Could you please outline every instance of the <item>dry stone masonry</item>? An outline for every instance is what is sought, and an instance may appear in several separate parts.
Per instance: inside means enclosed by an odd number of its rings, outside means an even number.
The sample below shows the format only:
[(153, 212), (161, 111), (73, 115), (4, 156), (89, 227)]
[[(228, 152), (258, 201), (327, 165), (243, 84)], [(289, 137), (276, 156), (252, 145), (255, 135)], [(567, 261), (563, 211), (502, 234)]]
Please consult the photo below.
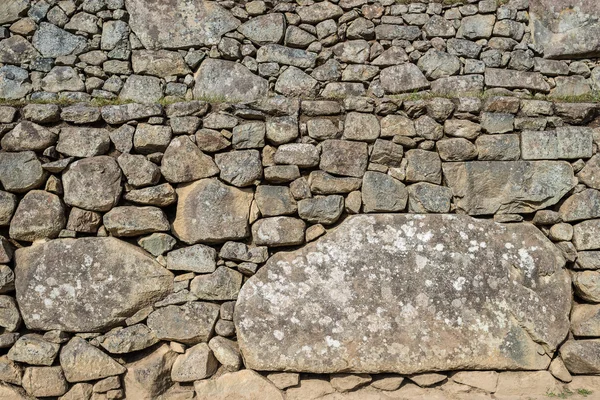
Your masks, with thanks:
[(593, 0), (300, 0), (296, 1), (196, 0), (4, 0), (0, 2), (0, 400), (110, 400), (515, 400), (556, 398), (600, 398), (600, 8)]

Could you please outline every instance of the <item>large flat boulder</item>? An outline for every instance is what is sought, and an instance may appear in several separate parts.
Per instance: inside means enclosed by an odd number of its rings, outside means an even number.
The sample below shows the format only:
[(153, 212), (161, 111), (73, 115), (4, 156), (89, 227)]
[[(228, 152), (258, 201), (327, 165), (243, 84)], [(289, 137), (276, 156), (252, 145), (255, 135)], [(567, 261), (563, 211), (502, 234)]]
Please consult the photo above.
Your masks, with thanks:
[(379, 373), (390, 372), (405, 374), (441, 370), (531, 370), (546, 369), (555, 350), (568, 333), (571, 292), (569, 273), (563, 268), (565, 262), (557, 248), (534, 226), (526, 223), (505, 225), (458, 215), (373, 214), (350, 217), (337, 228), (319, 240), (295, 251), (277, 253), (244, 285), (237, 299), (234, 319), (240, 347), (247, 368), (270, 371)]
[(178, 49), (192, 47), (217, 45), (224, 34), (236, 29), (241, 22), (228, 11), (214, 2), (199, 0), (165, 0), (157, 1), (137, 0), (125, 0), (125, 6), (130, 15), (130, 27), (140, 40), (146, 49), (152, 50), (169, 49)]
[(578, 180), (574, 177), (572, 167), (567, 162), (555, 161), (474, 161), (476, 162), (443, 163), (444, 176), (453, 192), (458, 209), (472, 215), (490, 215), (496, 213), (530, 213), (558, 203), (562, 197), (574, 187)]
[(230, 61), (211, 59), (207, 59), (201, 65), (195, 75), (196, 84), (194, 90), (194, 98), (204, 100), (210, 102), (251, 102), (266, 96), (268, 89), (268, 82), (264, 79), (254, 74), (242, 64)]
[(59, 330), (69, 332), (92, 332), (105, 331), (117, 325), (141, 309), (154, 303), (172, 292), (173, 282), (172, 274), (139, 248), (115, 238), (91, 238), (53, 240), (48, 242), (17, 250), (15, 254), (16, 294), (18, 304), (26, 325), (30, 330)]
[(597, 0), (530, 0), (530, 26), (535, 44), (542, 46), (545, 58), (564, 59), (596, 57), (600, 55), (600, 10)]

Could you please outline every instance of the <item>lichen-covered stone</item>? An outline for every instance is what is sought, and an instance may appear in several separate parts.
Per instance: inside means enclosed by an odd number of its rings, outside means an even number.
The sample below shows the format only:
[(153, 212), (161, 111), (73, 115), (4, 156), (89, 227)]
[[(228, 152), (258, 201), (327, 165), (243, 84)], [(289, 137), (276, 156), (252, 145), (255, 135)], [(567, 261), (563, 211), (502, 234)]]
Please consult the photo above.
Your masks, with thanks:
[(193, 301), (180, 306), (171, 305), (163, 308), (157, 309), (148, 316), (147, 324), (150, 329), (155, 333), (156, 337), (162, 340), (171, 340), (191, 345), (208, 341), (212, 335), (214, 327), (218, 317), (220, 308), (217, 304)]
[(207, 59), (202, 64), (196, 74), (196, 84), (194, 90), (194, 98), (210, 101), (249, 102), (259, 99), (267, 94), (268, 86), (268, 82), (264, 79), (254, 74), (247, 68), (241, 64), (230, 61), (211, 59)]
[(114, 238), (83, 238), (79, 239), (59, 239), (21, 249), (15, 252), (17, 300), (25, 323), (29, 329), (50, 330), (56, 329), (71, 332), (86, 332), (101, 331), (117, 325), (139, 310), (166, 296), (172, 289), (172, 274), (162, 267), (140, 249)]
[(19, 204), (11, 221), (9, 233), (12, 239), (31, 242), (42, 239), (51, 239), (56, 238), (66, 223), (64, 206), (60, 198), (54, 194), (39, 190), (35, 190), (27, 193)]
[(36, 154), (32, 151), (26, 151), (22, 152), (0, 152), (0, 182), (5, 190), (9, 192), (22, 193), (40, 187), (43, 183), (47, 175), (42, 168), (41, 162), (37, 159)]
[(2, 149), (6, 151), (16, 152), (21, 151), (42, 151), (48, 147), (56, 143), (58, 136), (53, 132), (44, 127), (28, 121), (21, 121), (15, 128), (9, 132), (2, 138), (1, 143)]
[[(546, 369), (553, 353), (569, 331), (570, 279), (559, 251), (531, 224), (502, 225), (465, 216), (443, 215), (416, 216), (392, 214), (350, 217), (335, 231), (295, 252), (277, 254), (243, 287), (236, 304), (235, 318), (239, 344), (247, 367), (267, 371), (288, 370), (317, 373), (351, 372), (358, 373), (395, 372), (405, 374), (434, 370), (475, 369)], [(458, 353), (461, 357), (447, 357)]]

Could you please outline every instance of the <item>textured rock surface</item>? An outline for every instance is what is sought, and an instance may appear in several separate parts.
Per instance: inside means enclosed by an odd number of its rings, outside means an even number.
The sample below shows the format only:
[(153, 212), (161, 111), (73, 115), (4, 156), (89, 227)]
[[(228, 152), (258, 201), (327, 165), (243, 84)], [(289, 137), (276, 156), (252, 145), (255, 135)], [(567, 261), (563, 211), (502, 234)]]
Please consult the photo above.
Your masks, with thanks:
[(214, 101), (247, 102), (259, 99), (267, 94), (268, 84), (266, 80), (255, 75), (242, 65), (229, 61), (209, 59), (203, 62), (196, 74), (196, 85), (194, 91), (194, 98), (199, 99), (210, 100)]
[(84, 238), (82, 239), (61, 239), (18, 250), (16, 254), (16, 278), (17, 300), (23, 315), (25, 324), (31, 329), (51, 330), (56, 329), (73, 332), (88, 332), (106, 329), (118, 324), (142, 308), (160, 299), (172, 290), (172, 275), (138, 248), (114, 238)]
[(263, 269), (242, 288), (235, 311), (235, 319), (240, 347), (247, 366), (261, 370), (290, 370), (310, 372), (388, 372), (411, 373), (434, 370), (471, 369), (545, 369), (550, 363), (549, 357), (568, 332), (570, 280), (561, 255), (537, 229), (527, 224), (505, 226), (461, 216), (434, 216), (376, 215), (353, 217), (322, 239), (295, 252), (276, 255)]

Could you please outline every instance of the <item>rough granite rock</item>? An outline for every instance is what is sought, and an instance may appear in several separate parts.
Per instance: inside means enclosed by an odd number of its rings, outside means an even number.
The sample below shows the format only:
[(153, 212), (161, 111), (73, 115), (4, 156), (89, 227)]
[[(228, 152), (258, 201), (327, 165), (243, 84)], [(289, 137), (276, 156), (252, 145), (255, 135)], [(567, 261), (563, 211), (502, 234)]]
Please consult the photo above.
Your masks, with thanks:
[(30, 242), (43, 239), (52, 239), (57, 237), (66, 224), (64, 205), (59, 197), (51, 193), (40, 190), (34, 190), (27, 193), (20, 202), (11, 221), (9, 234), (12, 239)]
[(196, 80), (194, 91), (194, 98), (208, 101), (249, 102), (254, 101), (266, 96), (268, 89), (268, 81), (254, 74), (247, 68), (241, 64), (230, 61), (211, 59), (206, 59), (195, 74)]
[(130, 26), (145, 48), (152, 50), (185, 48), (204, 45), (208, 46), (218, 44), (222, 36), (226, 33), (236, 29), (240, 23), (230, 12), (214, 2), (199, 0), (169, 0), (149, 3), (144, 0), (125, 0), (125, 6), (130, 15)]
[(278, 253), (245, 284), (238, 298), (234, 317), (239, 345), (247, 367), (260, 370), (323, 373), (347, 372), (362, 373), (398, 372), (403, 374), (462, 369), (546, 369), (556, 348), (568, 334), (571, 289), (569, 276), (564, 267), (565, 262), (558, 250), (531, 224), (504, 225), (457, 215), (425, 215), (381, 214), (350, 217), (333, 232), (295, 252)]
[(539, 161), (535, 162), (517, 161), (501, 161), (493, 162), (479, 161), (475, 162), (444, 163), (443, 168), (444, 176), (453, 192), (458, 209), (463, 210), (471, 215), (484, 215), (498, 213), (504, 214), (517, 213), (529, 213), (557, 203), (577, 183), (569, 163), (557, 161)]
[(104, 378), (110, 376), (119, 375), (125, 372), (127, 369), (117, 362), (101, 350), (89, 344), (86, 340), (79, 337), (74, 337), (61, 349), (60, 356), (60, 363), (63, 369), (67, 381), (72, 382), (79, 382), (90, 381)]
[(7, 133), (2, 139), (0, 143), (3, 150), (12, 152), (25, 151), (42, 151), (48, 147), (53, 145), (56, 143), (58, 136), (53, 132), (44, 127), (28, 121), (23, 121), (16, 125), (14, 129)]
[(25, 151), (23, 152), (0, 152), (0, 182), (5, 190), (9, 192), (20, 193), (26, 192), (30, 190), (35, 189), (42, 185), (47, 176), (46, 172), (43, 170), (40, 162), (33, 151)]
[(157, 309), (148, 316), (147, 324), (150, 329), (155, 333), (156, 337), (162, 340), (171, 340), (190, 345), (208, 341), (212, 335), (214, 327), (218, 317), (220, 308), (217, 304), (193, 301), (180, 306), (171, 305), (163, 308)]
[(127, 371), (123, 378), (123, 383), (126, 398), (134, 400), (152, 400), (157, 398), (167, 390), (173, 383), (171, 379), (171, 369), (177, 357), (177, 353), (170, 349), (169, 345), (165, 343), (148, 350), (137, 354), (126, 366)]
[(213, 380), (201, 380), (194, 383), (196, 394), (198, 400), (227, 400), (231, 399), (250, 400), (284, 400), (283, 394), (268, 380), (252, 370), (247, 369), (237, 372), (224, 374)]
[(380, 76), (382, 89), (383, 88), (386, 93), (394, 94), (410, 92), (421, 90), (429, 88), (430, 84), (429, 83), (419, 68), (413, 64), (408, 63), (389, 67), (382, 70)]
[(177, 214), (172, 228), (175, 235), (181, 240), (192, 245), (200, 242), (216, 243), (245, 238), (249, 235), (249, 219), (250, 207), (253, 197), (253, 191), (246, 189), (240, 189), (226, 185), (215, 179), (203, 179), (186, 185), (181, 186), (176, 190), (179, 200), (177, 206)]
[(50, 330), (56, 329), (69, 332), (88, 332), (103, 331), (117, 325), (141, 309), (161, 299), (172, 291), (172, 274), (155, 261), (139, 248), (114, 238), (90, 238), (76, 239), (59, 239), (17, 250), (15, 254), (17, 300), (25, 323), (29, 329)]

